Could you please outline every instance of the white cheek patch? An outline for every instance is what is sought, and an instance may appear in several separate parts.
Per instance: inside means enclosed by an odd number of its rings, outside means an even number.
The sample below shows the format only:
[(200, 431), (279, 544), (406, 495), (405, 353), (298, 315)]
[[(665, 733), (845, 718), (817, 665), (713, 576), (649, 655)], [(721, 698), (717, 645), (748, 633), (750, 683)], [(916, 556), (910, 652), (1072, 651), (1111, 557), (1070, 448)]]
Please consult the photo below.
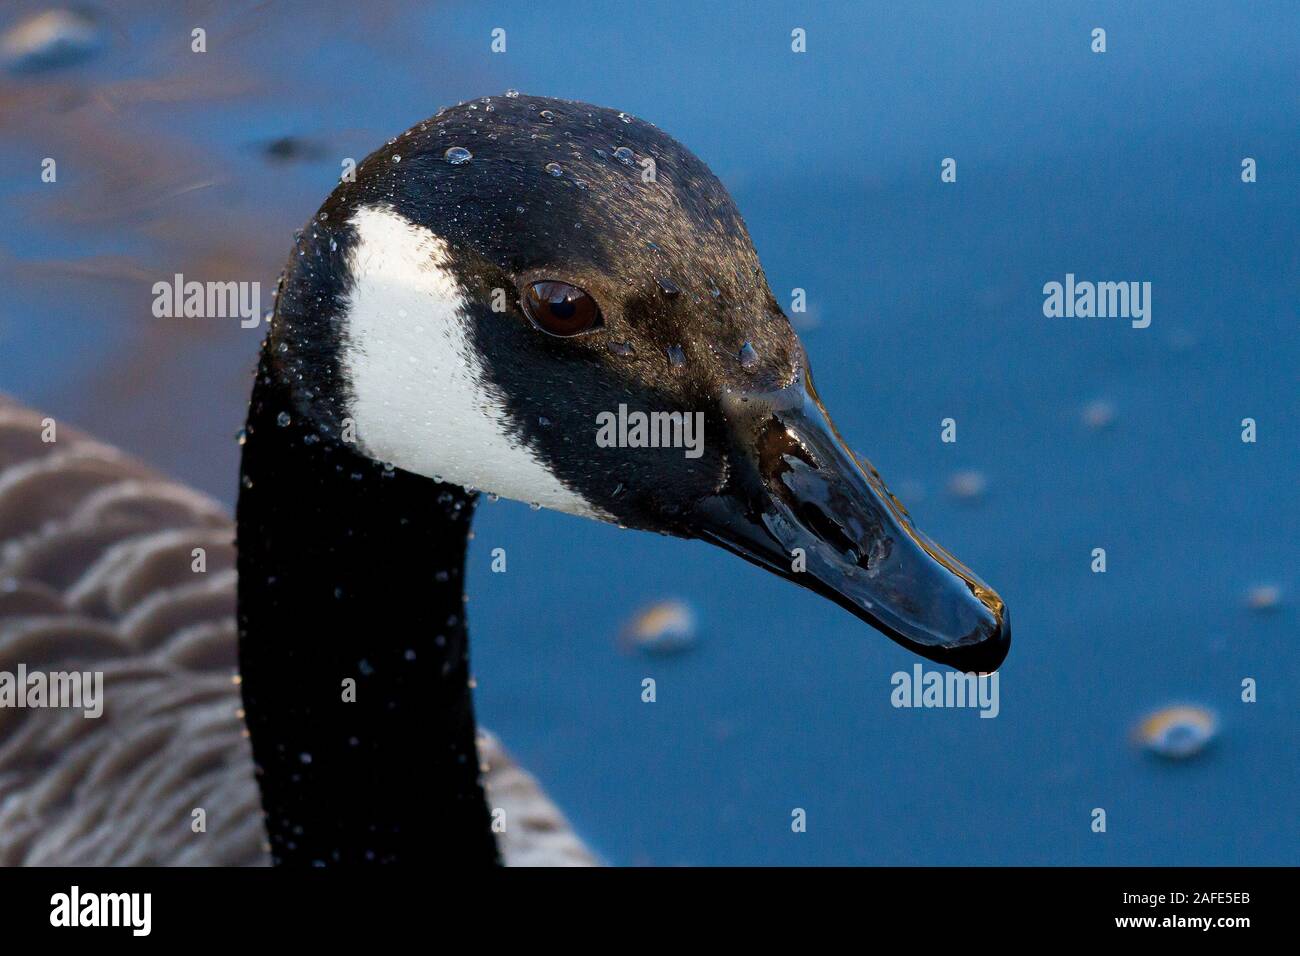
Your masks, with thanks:
[(473, 340), (465, 300), (447, 267), (447, 242), (386, 207), (362, 207), (350, 220), (358, 236), (348, 258), (353, 284), (346, 305), (341, 362), (354, 396), (351, 412), (359, 445), (372, 457), (422, 475), (575, 514), (604, 519), (608, 517), (562, 483), (521, 440), (507, 433), (501, 393), (486, 377)]

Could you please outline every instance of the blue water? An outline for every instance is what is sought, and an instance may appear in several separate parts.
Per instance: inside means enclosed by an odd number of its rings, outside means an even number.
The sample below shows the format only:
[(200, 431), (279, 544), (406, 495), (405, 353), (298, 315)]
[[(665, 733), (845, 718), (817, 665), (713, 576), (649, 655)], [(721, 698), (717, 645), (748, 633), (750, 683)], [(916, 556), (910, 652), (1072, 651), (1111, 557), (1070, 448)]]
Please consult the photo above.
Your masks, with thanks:
[[(1014, 648), (1000, 675), (1001, 714), (892, 708), (890, 675), (917, 660), (834, 606), (706, 546), (624, 531), (505, 502), (480, 505), (469, 586), (479, 713), (545, 785), (596, 850), (611, 863), (1297, 864), (1297, 593), (1300, 229), (1300, 6), (1284, 3), (822, 4), (601, 4), (464, 4), (379, 17), (350, 3), (316, 14), (280, 10), (116, 16), (108, 51), (84, 67), (10, 81), (0, 146), (1, 387), (118, 442), (227, 501), (233, 500), (237, 430), (259, 335), (230, 324), (153, 320), (148, 286), (175, 271), (271, 281), (297, 228), (333, 185), (341, 156), (359, 157), (441, 105), (510, 88), (610, 105), (651, 120), (694, 149), (733, 190), (779, 300), (807, 289), (806, 340), (822, 394), (845, 436), (883, 472), (923, 527), (996, 586), (1014, 612)], [(1152, 282), (1152, 323), (1043, 317), (1041, 286), (1065, 277)], [(1181, 700), (1215, 709), (1222, 725), (1209, 750), (1185, 762), (1165, 763), (1135, 748), (1131, 730), (1148, 710)], [(633, 609), (662, 596), (689, 600), (701, 618), (699, 647), (674, 658), (623, 654), (615, 637)], [(264, 163), (255, 144), (289, 133), (323, 142), (326, 158), (284, 166)], [(961, 469), (987, 477), (982, 500), (957, 501), (944, 486)], [(1282, 587), (1283, 605), (1268, 613), (1246, 608), (1247, 588), (1268, 581)], [(1116, 408), (1109, 428), (1087, 428), (1080, 411), (1096, 399)], [(44, 155), (60, 158), (60, 184), (40, 184), (36, 168)], [(209, 53), (189, 53), (189, 29), (208, 19)], [(489, 573), (491, 548), (507, 548), (509, 573)], [(789, 52), (791, 28), (807, 29), (808, 53)], [(939, 182), (942, 158), (957, 158), (958, 183)], [(507, 29), (507, 53), (488, 52), (493, 27)], [(940, 420), (957, 419), (957, 444), (940, 443)], [(1244, 156), (1258, 160), (1258, 183), (1240, 182)], [(1094, 26), (1107, 29), (1107, 53), (1089, 52)], [(1090, 573), (1094, 547), (1106, 548), (1108, 573)], [(1258, 421), (1258, 443), (1239, 440), (1244, 417)], [(1240, 702), (1245, 677), (1258, 681), (1258, 703)], [(657, 679), (657, 703), (640, 702), (645, 676)], [(807, 833), (790, 831), (794, 807), (807, 810)], [(1107, 832), (1090, 832), (1096, 807), (1107, 810)]]

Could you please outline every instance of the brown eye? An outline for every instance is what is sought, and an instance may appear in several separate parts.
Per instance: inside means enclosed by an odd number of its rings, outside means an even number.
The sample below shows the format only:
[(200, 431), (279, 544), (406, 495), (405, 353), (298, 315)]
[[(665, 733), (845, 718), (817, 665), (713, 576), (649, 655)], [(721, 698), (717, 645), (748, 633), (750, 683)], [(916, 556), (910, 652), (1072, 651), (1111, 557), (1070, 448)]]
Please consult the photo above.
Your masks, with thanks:
[(533, 283), (524, 289), (523, 306), (528, 316), (539, 329), (552, 335), (566, 337), (576, 335), (599, 326), (602, 321), (601, 313), (594, 299), (582, 289), (567, 283), (547, 280)]

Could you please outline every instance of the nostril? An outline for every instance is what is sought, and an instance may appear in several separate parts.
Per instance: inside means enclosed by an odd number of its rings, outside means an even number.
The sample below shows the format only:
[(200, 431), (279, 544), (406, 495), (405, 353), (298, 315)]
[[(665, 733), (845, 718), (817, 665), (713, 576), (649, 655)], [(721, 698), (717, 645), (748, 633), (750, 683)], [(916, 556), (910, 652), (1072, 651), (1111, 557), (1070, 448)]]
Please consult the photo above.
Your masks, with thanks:
[(864, 549), (861, 543), (836, 519), (812, 501), (802, 501), (798, 509), (798, 516), (804, 525), (818, 538), (835, 548), (847, 561), (865, 570), (869, 577), (875, 577), (892, 551), (893, 540), (884, 534), (870, 535), (870, 544)]
[(798, 515), (801, 521), (815, 536), (833, 547), (851, 563), (861, 564), (861, 554), (856, 543), (848, 536), (837, 522), (813, 502), (805, 501), (799, 504)]

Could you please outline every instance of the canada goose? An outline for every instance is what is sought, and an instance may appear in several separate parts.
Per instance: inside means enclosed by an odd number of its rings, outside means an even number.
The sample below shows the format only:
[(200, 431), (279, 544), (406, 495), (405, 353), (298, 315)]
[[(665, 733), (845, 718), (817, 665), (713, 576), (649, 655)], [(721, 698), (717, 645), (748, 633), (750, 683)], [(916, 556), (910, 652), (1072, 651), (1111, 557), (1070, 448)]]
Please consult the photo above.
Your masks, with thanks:
[[(442, 111), (367, 157), (310, 220), (282, 275), (246, 421), (237, 515), (238, 632), (240, 685), (272, 859), (288, 864), (432, 861), (455, 866), (498, 862), (499, 800), (484, 798), (469, 675), (462, 572), (476, 489), (631, 528), (709, 541), (832, 600), (918, 654), (966, 670), (996, 670), (1010, 646), (1009, 615), (999, 596), (916, 528), (873, 468), (846, 449), (813, 388), (807, 357), (768, 287), (743, 222), (722, 185), (698, 159), (652, 125), (613, 110), (510, 92)], [(228, 613), (232, 571), (227, 564), (193, 584), (188, 537), (169, 538), (172, 551), (110, 550), (112, 516), (162, 512), (218, 537), (223, 516), (210, 504), (172, 487), (168, 498), (138, 492), (123, 503), (90, 497), (75, 510), (83, 567), (59, 579), (75, 610), (120, 609), (128, 643), (179, 665), (229, 660), (230, 646), (200, 609)], [(237, 727), (222, 678), (199, 675), (176, 690), (177, 702), (141, 701), (141, 720), (199, 721), (186, 746), (208, 745), (130, 779), (188, 809), (201, 780), (225, 787)], [(120, 564), (177, 576), (176, 589), (155, 607), (132, 579), (111, 573)], [(255, 857), (263, 830), (251, 808), (221, 824)], [(635, 413), (653, 416), (662, 442), (623, 426), (601, 436), (597, 428)], [(143, 738), (114, 764), (123, 768), (158, 744)], [(107, 466), (86, 463), (67, 487), (84, 487)], [(679, 447), (694, 422), (703, 429), (698, 449)], [(58, 598), (47, 588), (21, 595), (28, 602)], [(131, 805), (104, 801), (100, 817)], [(166, 836), (185, 853), (187, 832)]]

